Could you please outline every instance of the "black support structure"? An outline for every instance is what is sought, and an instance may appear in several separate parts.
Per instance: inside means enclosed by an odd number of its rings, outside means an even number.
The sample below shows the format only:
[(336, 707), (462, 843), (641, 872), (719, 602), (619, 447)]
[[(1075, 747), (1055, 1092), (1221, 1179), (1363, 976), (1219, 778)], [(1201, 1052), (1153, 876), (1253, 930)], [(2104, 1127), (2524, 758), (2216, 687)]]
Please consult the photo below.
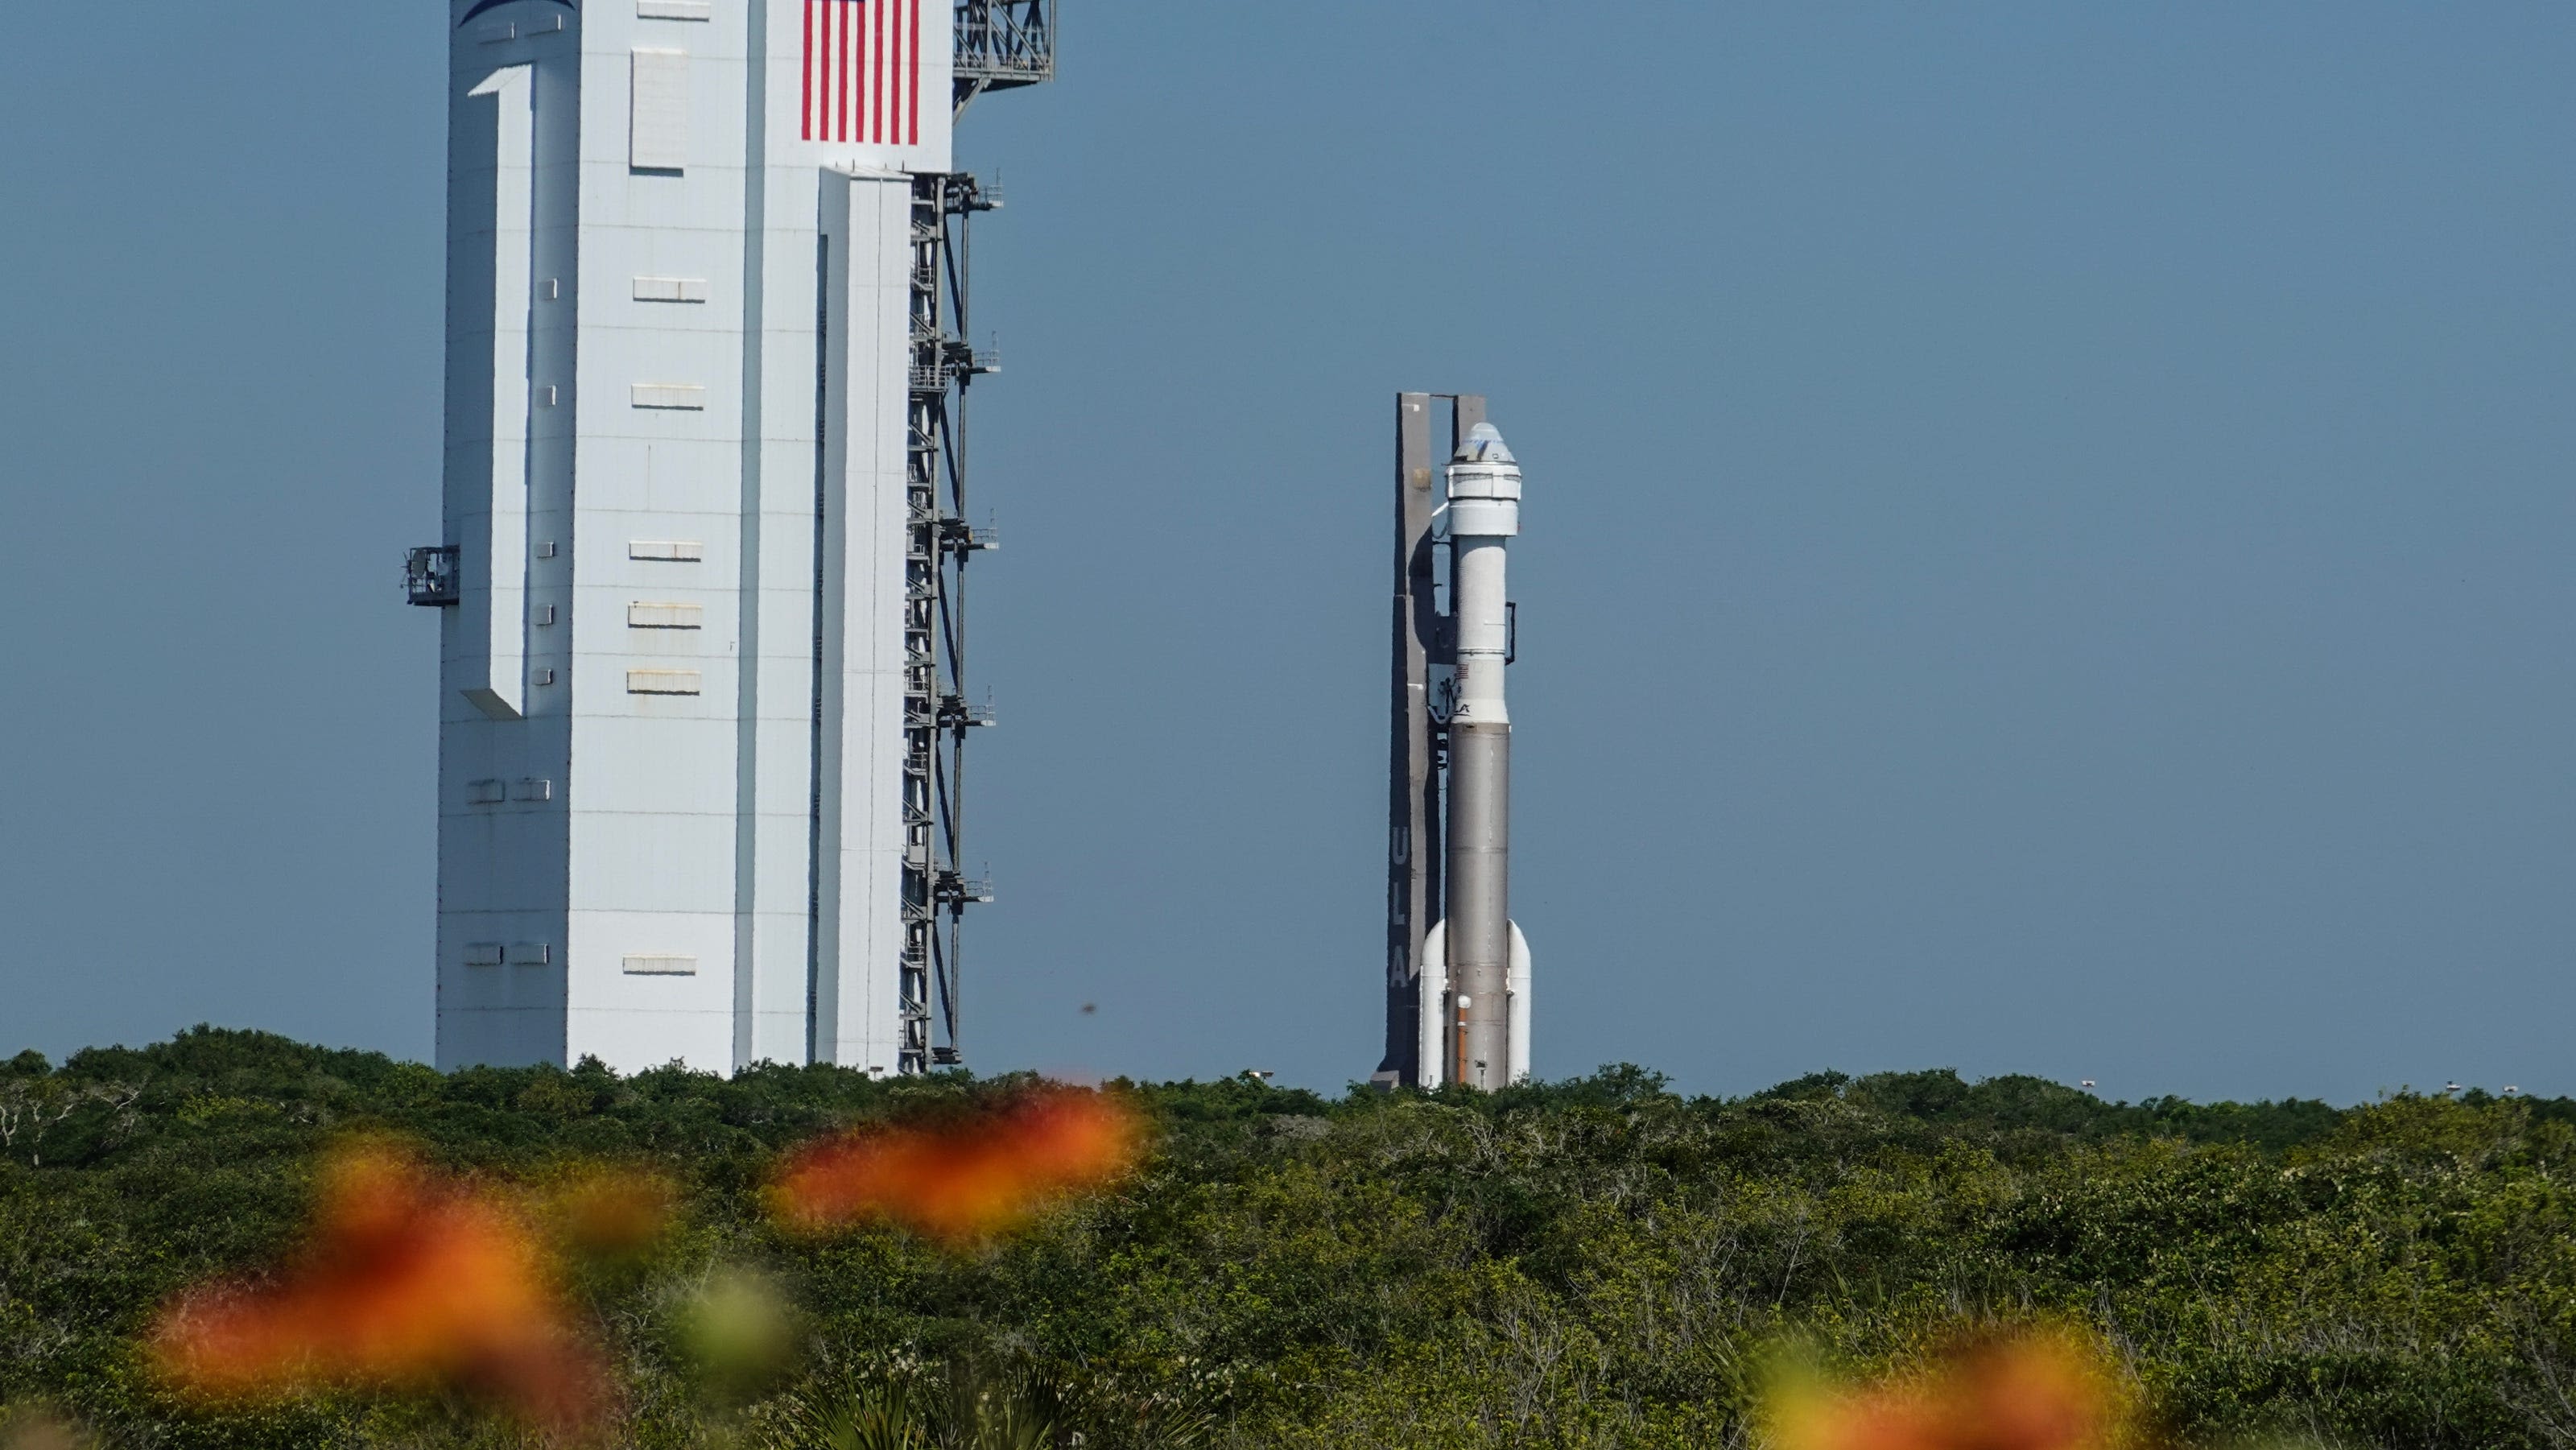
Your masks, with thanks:
[[(995, 723), (990, 705), (973, 700), (968, 687), (968, 576), (973, 556), (998, 546), (994, 531), (970, 524), (966, 408), (973, 381), (998, 371), (998, 359), (970, 343), (970, 228), (973, 217), (1000, 207), (997, 190), (963, 171), (914, 177), (906, 477), (902, 929), (898, 1071), (910, 1075), (962, 1064), (963, 921), (968, 907), (993, 900), (989, 879), (966, 870), (967, 743), (975, 729)], [(1043, 83), (1053, 78), (1056, 0), (954, 0), (953, 108), (961, 113), (979, 94)]]
[(904, 852), (900, 1070), (911, 1074), (962, 1063), (962, 922), (968, 906), (992, 900), (990, 884), (965, 871), (966, 747), (971, 731), (994, 722), (990, 707), (972, 701), (968, 692), (967, 608), (969, 563), (976, 554), (997, 546), (993, 532), (968, 523), (967, 399), (974, 380), (998, 370), (989, 349), (980, 353), (970, 344), (969, 223), (1000, 202), (970, 174), (919, 175), (914, 180), (911, 345), (906, 488)]

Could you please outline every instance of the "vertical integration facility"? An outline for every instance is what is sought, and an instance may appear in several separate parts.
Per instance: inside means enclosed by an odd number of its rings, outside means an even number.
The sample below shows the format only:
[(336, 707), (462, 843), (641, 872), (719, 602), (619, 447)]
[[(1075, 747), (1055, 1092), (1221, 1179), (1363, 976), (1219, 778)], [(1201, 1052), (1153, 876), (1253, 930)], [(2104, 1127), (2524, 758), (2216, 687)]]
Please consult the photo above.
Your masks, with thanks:
[(994, 359), (968, 345), (967, 222), (998, 199), (951, 165), (951, 122), (977, 94), (1052, 78), (1053, 0), (452, 0), (444, 538), (409, 559), (410, 598), (442, 614), (436, 1053), (440, 1067), (601, 1060), (626, 1071), (674, 1061), (720, 1071), (756, 1061), (831, 1062), (895, 1075), (959, 1061), (959, 917), (990, 892), (962, 869), (965, 739), (991, 715), (967, 694), (964, 585), (969, 560), (995, 540), (967, 523), (964, 399)]
[[(1523, 476), (1478, 396), (1407, 393), (1397, 395), (1395, 533), (1391, 676), (1385, 1056), (1372, 1080), (1386, 1087), (1461, 1084), (1492, 1091), (1529, 1075), (1532, 995), (1531, 949), (1509, 911), (1509, 803), (1511, 728), (1506, 702), (1506, 672), (1516, 657), (1516, 614), (1507, 583), (1508, 542), (1518, 535)], [(1448, 468), (1436, 473), (1431, 448), (1434, 404), (1446, 402), (1451, 427)]]

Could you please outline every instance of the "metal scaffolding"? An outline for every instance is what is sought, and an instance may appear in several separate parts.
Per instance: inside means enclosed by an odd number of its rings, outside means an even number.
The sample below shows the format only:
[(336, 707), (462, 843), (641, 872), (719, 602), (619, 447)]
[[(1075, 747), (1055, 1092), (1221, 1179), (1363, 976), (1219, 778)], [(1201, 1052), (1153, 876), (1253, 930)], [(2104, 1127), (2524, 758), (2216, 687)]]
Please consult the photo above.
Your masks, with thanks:
[[(899, 1071), (909, 1075), (962, 1063), (962, 923), (968, 906), (993, 900), (990, 880), (965, 870), (966, 744), (971, 731), (995, 723), (993, 710), (968, 695), (967, 576), (973, 555), (998, 546), (996, 532), (969, 523), (966, 402), (973, 379), (998, 371), (998, 358), (970, 343), (969, 227), (973, 216), (1000, 206), (998, 191), (965, 173), (919, 174), (914, 180), (906, 501), (904, 826)], [(982, 93), (1043, 83), (1054, 76), (1054, 0), (956, 0), (953, 105), (959, 111)]]
[(965, 872), (966, 742), (971, 731), (994, 722), (991, 707), (970, 701), (967, 685), (967, 569), (974, 554), (997, 546), (995, 535), (967, 523), (966, 399), (973, 379), (998, 370), (989, 349), (980, 355), (969, 343), (969, 220), (1000, 205), (997, 197), (968, 174), (920, 174), (914, 180), (905, 614), (905, 831), (899, 1071), (912, 1075), (961, 1063), (962, 920), (967, 906), (993, 899), (989, 882)]
[(978, 96), (988, 91), (1016, 88), (1052, 80), (1054, 72), (1055, 17), (1053, 0), (959, 0), (955, 13), (954, 74), (954, 106), (960, 112)]

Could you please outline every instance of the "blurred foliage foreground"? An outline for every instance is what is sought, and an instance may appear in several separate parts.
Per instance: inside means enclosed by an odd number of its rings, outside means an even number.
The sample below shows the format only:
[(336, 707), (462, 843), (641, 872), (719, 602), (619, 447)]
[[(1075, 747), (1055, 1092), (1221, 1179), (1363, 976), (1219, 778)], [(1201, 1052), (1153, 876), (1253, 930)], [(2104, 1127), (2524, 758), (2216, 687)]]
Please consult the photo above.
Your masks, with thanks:
[[(0, 1063), (0, 1395), (20, 1446), (510, 1446), (570, 1438), (643, 1447), (1287, 1447), (2332, 1445), (2530, 1447), (2576, 1444), (2575, 1102), (2404, 1096), (2344, 1112), (2317, 1103), (2117, 1105), (2031, 1078), (1822, 1074), (1740, 1100), (1682, 1099), (1636, 1068), (1493, 1095), (1315, 1095), (1244, 1082), (1108, 1087), (1099, 1098), (1140, 1124), (1132, 1170), (1095, 1174), (1098, 1152), (1045, 1168), (1073, 1188), (997, 1228), (958, 1215), (996, 1183), (993, 1152), (959, 1158), (925, 1124), (1031, 1109), (1028, 1080), (879, 1082), (836, 1069), (760, 1067), (728, 1080), (683, 1071), (479, 1070), (458, 1073), (203, 1028), (156, 1047)], [(601, 1386), (599, 1416), (575, 1433), (493, 1407), (469, 1382), (321, 1383), (266, 1397), (192, 1398), (172, 1362), (211, 1377), (336, 1288), (312, 1259), (317, 1212), (371, 1172), (411, 1196), (342, 1237), (426, 1223), (452, 1261), (516, 1265), (568, 1242), (525, 1298), (567, 1370)], [(2085, 1348), (2031, 1370), (2007, 1356), (1961, 1384), (2094, 1383), (2044, 1434), (1957, 1429), (1969, 1389), (1822, 1400), (1812, 1386), (1904, 1378), (2017, 1332)], [(800, 1222), (780, 1195), (824, 1172), (839, 1204), (870, 1204), (875, 1175), (929, 1156), (938, 1172), (918, 1211)], [(459, 1323), (475, 1319), (435, 1255), (396, 1266)], [(456, 1329), (484, 1359), (521, 1365), (530, 1329)], [(328, 1363), (431, 1363), (386, 1330)], [(183, 1335), (231, 1325), (216, 1353)]]

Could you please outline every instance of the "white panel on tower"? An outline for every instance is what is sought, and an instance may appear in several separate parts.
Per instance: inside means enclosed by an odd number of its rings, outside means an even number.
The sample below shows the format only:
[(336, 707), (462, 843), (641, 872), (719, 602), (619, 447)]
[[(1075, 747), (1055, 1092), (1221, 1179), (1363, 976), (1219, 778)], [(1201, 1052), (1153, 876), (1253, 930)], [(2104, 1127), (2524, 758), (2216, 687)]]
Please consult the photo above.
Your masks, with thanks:
[(627, 690), (636, 694), (696, 695), (702, 693), (703, 677), (701, 671), (670, 669), (633, 669), (626, 672)]
[(822, 179), (822, 223), (828, 266), (822, 310), (825, 389), (821, 582), (826, 605), (819, 692), (823, 813), (817, 823), (823, 908), (815, 921), (822, 962), (816, 1017), (832, 1033), (833, 1060), (854, 1064), (892, 1063), (901, 1037), (897, 962), (903, 947), (900, 880), (904, 849), (902, 778), (873, 766), (903, 753), (906, 415), (910, 346), (912, 186), (900, 173), (828, 173)]
[(704, 606), (694, 603), (662, 601), (638, 601), (628, 606), (628, 623), (631, 628), (653, 629), (697, 630), (703, 628)]
[(631, 399), (633, 406), (640, 409), (703, 410), (706, 406), (706, 389), (700, 384), (650, 384), (638, 383), (631, 386)]
[(638, 276), (633, 279), (633, 299), (639, 301), (674, 302), (703, 302), (707, 300), (707, 284), (704, 278), (660, 276)]
[(690, 109), (690, 56), (684, 51), (640, 48), (632, 51), (632, 75), (629, 166), (639, 170), (684, 170), (688, 162)]
[(528, 494), (526, 466), (531, 395), (527, 361), (530, 310), (535, 146), (532, 67), (517, 65), (497, 70), (466, 94), (474, 110), (474, 130), (489, 135), (489, 152), (477, 146), (477, 203), (489, 196), (489, 225), (474, 236), (474, 273), (489, 279), (488, 314), (490, 408), (484, 448), (488, 488), (475, 518), (481, 579), (464, 604), (482, 656), (461, 687), (469, 699), (491, 716), (513, 719), (521, 713), (525, 667), (524, 628)]

